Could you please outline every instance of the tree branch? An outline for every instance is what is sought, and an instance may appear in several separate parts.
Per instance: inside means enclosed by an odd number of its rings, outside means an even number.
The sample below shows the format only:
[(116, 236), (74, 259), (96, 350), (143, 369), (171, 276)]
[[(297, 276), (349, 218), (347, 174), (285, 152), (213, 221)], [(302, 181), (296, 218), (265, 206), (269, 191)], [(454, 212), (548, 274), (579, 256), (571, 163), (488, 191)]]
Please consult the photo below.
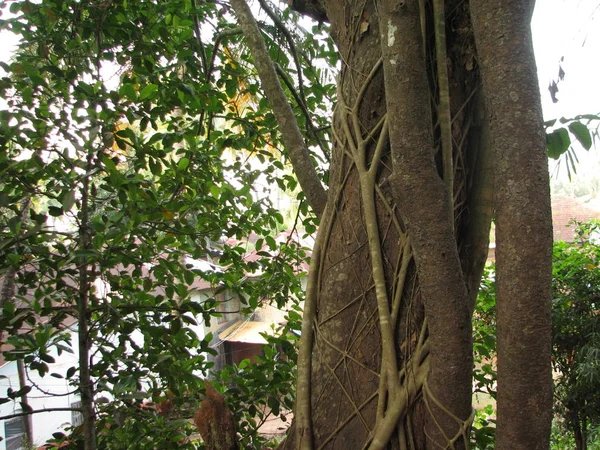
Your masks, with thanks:
[(298, 105), (301, 109), (305, 117), (308, 128), (317, 142), (326, 160), (330, 163), (330, 157), (327, 149), (318, 135), (319, 131), (313, 123), (305, 101), (302, 99), (301, 95), (296, 91), (291, 79), (287, 75), (278, 63), (275, 66), (277, 72), (292, 94)]
[(305, 97), (303, 85), (302, 69), (300, 63), (297, 50), (293, 38), (291, 34), (284, 24), (269, 6), (265, 0), (258, 0), (261, 7), (264, 10), (284, 36), (287, 42), (295, 64), (297, 72), (299, 89), (298, 88), (301, 100), (305, 105)]
[(81, 412), (81, 408), (63, 407), (58, 407), (56, 408), (47, 408), (39, 410), (17, 413), (1, 416), (0, 415), (0, 420), (8, 420), (14, 418), (27, 416), (40, 413), (51, 412), (56, 412), (67, 411), (74, 412), (72, 411)]
[[(200, 25), (197, 12), (193, 15), (194, 25), (194, 30), (199, 47), (201, 60), (202, 64), (202, 72), (203, 70), (208, 80), (209, 73), (208, 70), (206, 55), (206, 51), (202, 40), (201, 35)], [(199, 8), (195, 0), (193, 3), (195, 9)]]
[(206, 77), (208, 81), (210, 81), (215, 64), (216, 58), (217, 53), (221, 42), (224, 38), (236, 35), (242, 32), (239, 28), (232, 28), (234, 29), (229, 29), (221, 31), (216, 35), (215, 40), (213, 44), (213, 49), (210, 62), (208, 67), (206, 70)]
[(243, 0), (232, 0), (231, 3), (247, 41), (251, 53), (267, 99), (271, 104), (279, 125), (285, 147), (292, 164), (295, 173), (309, 203), (317, 216), (321, 218), (327, 199), (327, 194), (318, 177), (292, 109), (279, 82), (273, 63), (269, 57), (267, 48), (263, 37), (247, 3)]

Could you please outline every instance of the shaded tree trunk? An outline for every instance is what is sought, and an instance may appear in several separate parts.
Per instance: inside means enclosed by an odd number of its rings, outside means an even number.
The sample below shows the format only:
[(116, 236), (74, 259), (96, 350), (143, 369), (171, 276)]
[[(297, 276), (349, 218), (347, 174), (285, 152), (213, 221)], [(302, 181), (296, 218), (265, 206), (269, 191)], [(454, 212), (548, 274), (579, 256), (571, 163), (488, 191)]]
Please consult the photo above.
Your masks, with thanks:
[[(0, 293), (0, 311), (3, 309), (6, 303), (13, 303), (16, 291), (16, 285), (17, 269), (12, 267), (3, 275), (2, 286)], [(29, 208), (31, 200), (28, 196), (22, 203), (20, 215), (21, 225), (21, 235), (26, 228), (29, 217)], [(23, 420), (26, 443), (30, 445), (33, 441), (32, 420), (31, 415), (26, 415)], [(19, 390), (26, 388), (26, 377), (23, 359), (17, 359), (17, 372), (19, 383)], [(21, 408), (26, 411), (30, 409), (27, 393), (20, 397)], [(4, 340), (4, 330), (0, 330), (0, 343)]]
[[(94, 383), (91, 373), (91, 357), (90, 350), (92, 343), (90, 332), (90, 304), (91, 284), (93, 280), (93, 270), (84, 252), (78, 262), (78, 288), (77, 303), (78, 325), (77, 331), (78, 345), (79, 380), (79, 392), (81, 399), (81, 408), (83, 419), (83, 437), (85, 450), (95, 450), (97, 446), (96, 431), (95, 426), (96, 420), (94, 406)], [(81, 193), (81, 204), (79, 216), (79, 242), (81, 250), (88, 251), (91, 247), (91, 231), (89, 227), (90, 213), (90, 176), (86, 175), (82, 180)], [(87, 173), (91, 173), (93, 155), (90, 151), (87, 158)]]

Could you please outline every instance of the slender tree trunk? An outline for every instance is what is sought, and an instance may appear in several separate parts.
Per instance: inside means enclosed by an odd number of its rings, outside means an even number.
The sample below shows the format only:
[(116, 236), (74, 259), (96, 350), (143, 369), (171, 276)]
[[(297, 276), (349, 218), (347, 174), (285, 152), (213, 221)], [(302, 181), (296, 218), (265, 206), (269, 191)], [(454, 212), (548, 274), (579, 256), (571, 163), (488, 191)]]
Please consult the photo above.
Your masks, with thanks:
[[(79, 227), (80, 247), (82, 254), (78, 262), (79, 280), (77, 304), (78, 318), (78, 357), (80, 378), (79, 383), (79, 390), (81, 398), (85, 450), (93, 450), (97, 448), (96, 441), (93, 381), (91, 375), (91, 361), (90, 352), (91, 342), (89, 326), (89, 319), (90, 283), (93, 281), (90, 276), (90, 266), (85, 251), (91, 247), (91, 236), (89, 227), (90, 205), (89, 195), (90, 189), (90, 178), (87, 174), (83, 179), (81, 190), (81, 206), (79, 220)], [(87, 173), (91, 172), (93, 156), (90, 152), (87, 163)]]
[(540, 98), (530, 28), (534, 2), (519, 0), (471, 0), (472, 15), (487, 107), (490, 113), (491, 130), (495, 154), (496, 198), (497, 328), (498, 356), (498, 415), (496, 449), (548, 449), (552, 408), (552, 383), (550, 362), (551, 340), (551, 277), (552, 231), (547, 160)]
[(568, 414), (570, 418), (570, 422), (572, 426), (573, 433), (576, 446), (576, 450), (585, 450), (587, 447), (585, 441), (585, 429), (584, 427), (585, 425), (580, 418), (578, 413), (576, 409), (571, 409), (567, 408)]
[(296, 169), (297, 177), (309, 203), (312, 207), (317, 217), (321, 217), (327, 201), (327, 194), (316, 175), (316, 171), (293, 112), (279, 81), (274, 65), (270, 58), (263, 38), (246, 0), (231, 0), (231, 3), (252, 52), (256, 68), (263, 83), (263, 88), (280, 126), (280, 131), (288, 156)]
[(582, 438), (582, 450), (587, 450), (588, 446), (588, 426), (586, 418), (584, 417), (581, 422)]
[[(31, 415), (28, 415), (23, 418), (24, 422), (24, 429), (27, 442), (30, 446), (34, 442), (33, 439), (32, 418)], [(25, 368), (24, 363), (22, 359), (18, 359), (17, 364), (19, 384), (19, 389), (23, 389), (27, 385), (26, 382)], [(30, 408), (27, 395), (26, 394), (21, 397), (20, 401), (24, 411)]]
[(584, 445), (584, 441), (581, 428), (579, 424), (580, 423), (574, 423), (574, 438), (576, 446), (576, 450), (585, 450), (586, 446)]

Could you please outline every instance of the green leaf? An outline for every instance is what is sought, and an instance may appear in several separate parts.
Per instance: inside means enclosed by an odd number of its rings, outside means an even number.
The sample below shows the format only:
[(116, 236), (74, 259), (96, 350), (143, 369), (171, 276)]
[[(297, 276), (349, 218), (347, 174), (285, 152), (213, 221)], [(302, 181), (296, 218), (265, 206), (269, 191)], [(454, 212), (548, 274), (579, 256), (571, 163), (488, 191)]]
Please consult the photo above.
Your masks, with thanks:
[(189, 166), (190, 162), (189, 158), (188, 158), (185, 157), (180, 159), (177, 165), (178, 169), (182, 171), (186, 169)]
[(211, 194), (213, 198), (218, 199), (221, 197), (221, 189), (219, 186), (212, 184), (209, 189), (210, 193)]
[(194, 283), (195, 279), (195, 274), (191, 271), (186, 271), (183, 273), (185, 281), (188, 285), (192, 285)]
[(39, 356), (39, 358), (45, 362), (49, 363), (53, 363), (55, 362), (55, 358), (50, 355), (46, 353), (40, 353)]
[(278, 247), (274, 238), (270, 236), (268, 236), (264, 238), (267, 244), (271, 250), (274, 250)]
[(571, 144), (571, 142), (568, 131), (564, 128), (560, 128), (546, 135), (546, 139), (548, 156), (553, 159), (557, 159), (566, 152)]
[(10, 203), (10, 197), (3, 192), (0, 192), (0, 207), (5, 207), (9, 205)]
[(238, 85), (235, 81), (231, 79), (227, 79), (225, 83), (225, 85), (226, 93), (229, 98), (233, 98), (235, 97), (238, 86)]
[(139, 100), (151, 99), (155, 97), (158, 92), (158, 85), (154, 84), (149, 84), (143, 88), (140, 94)]
[(12, 2), (9, 9), (10, 13), (15, 15), (20, 11), (21, 7), (21, 3), (19, 2)]
[(171, 321), (171, 333), (173, 334), (177, 334), (182, 328), (182, 321), (178, 318), (176, 318)]
[(569, 128), (570, 132), (574, 135), (581, 145), (587, 150), (591, 149), (592, 143), (592, 138), (589, 130), (587, 126), (580, 122), (573, 122), (569, 124)]
[(267, 403), (273, 414), (278, 415), (279, 411), (280, 403), (278, 399), (272, 396), (271, 396), (267, 399)]
[(132, 101), (135, 101), (137, 96), (135, 90), (135, 89), (131, 83), (124, 83), (119, 89), (119, 95), (128, 99)]
[(159, 176), (162, 172), (162, 165), (155, 159), (150, 157), (149, 162), (149, 166), (151, 171), (154, 176)]
[(9, 397), (14, 398), (21, 397), (31, 392), (32, 388), (31, 386), (24, 386), (24, 387), (16, 391), (9, 394), (8, 393)]
[(60, 207), (53, 206), (49, 206), (48, 208), (48, 212), (51, 216), (56, 217), (62, 216), (64, 212), (62, 208)]

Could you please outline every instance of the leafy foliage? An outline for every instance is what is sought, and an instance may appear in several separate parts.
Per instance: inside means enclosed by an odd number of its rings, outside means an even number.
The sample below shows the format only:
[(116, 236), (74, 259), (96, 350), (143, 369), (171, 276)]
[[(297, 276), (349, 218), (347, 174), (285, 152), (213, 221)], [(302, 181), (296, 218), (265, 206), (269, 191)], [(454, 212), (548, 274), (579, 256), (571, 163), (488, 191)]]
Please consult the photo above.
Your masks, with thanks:
[[(596, 114), (585, 114), (570, 118), (565, 118), (555, 119), (545, 122), (546, 132), (547, 151), (550, 158), (557, 160), (564, 161), (568, 172), (569, 180), (577, 171), (577, 153), (572, 144), (576, 142), (587, 151), (591, 149), (598, 136), (598, 123), (600, 116)], [(559, 125), (567, 125), (556, 127), (558, 122)]]
[[(7, 360), (23, 359), (29, 371), (64, 379), (77, 391), (90, 380), (94, 387), (98, 446), (102, 448), (183, 448), (192, 429), (181, 419), (189, 416), (201, 398), (202, 382), (213, 366), (210, 339), (201, 332), (203, 323), (218, 315), (215, 299), (201, 300), (193, 286), (200, 279), (212, 286), (215, 294), (227, 290), (242, 299), (246, 313), (269, 301), (281, 307), (302, 297), (297, 269), (308, 256), (294, 241), (275, 241), (274, 234), (290, 225), (271, 199), (274, 190), (298, 197), (296, 225), (312, 234), (316, 222), (291, 176), (273, 115), (262, 95), (243, 41), (226, 6), (188, 0), (145, 2), (116, 1), (84, 3), (72, 0), (51, 0), (42, 2), (13, 1), (0, 26), (22, 37), (12, 62), (1, 64), (0, 92), (6, 103), (0, 112), (0, 270), (5, 281), (14, 276), (15, 293), (3, 299), (0, 329), (4, 330), (2, 353)], [(334, 59), (333, 45), (316, 29), (314, 35), (305, 34), (286, 10), (277, 19), (294, 27), (295, 53), (276, 25), (266, 22), (262, 27), (273, 48), (271, 57), (290, 74), (286, 86), (316, 160), (325, 162), (329, 154), (328, 115), (335, 89), (330, 71), (314, 66), (319, 60)], [(237, 411), (251, 400), (275, 410), (290, 407), (293, 349), (286, 339), (279, 342), (289, 359), (277, 360), (272, 342), (256, 365), (228, 369), (220, 375), (228, 383), (235, 369), (254, 378), (226, 391)], [(63, 351), (78, 354), (79, 362), (62, 373), (52, 367)], [(249, 442), (256, 439), (256, 427), (249, 425), (264, 418), (261, 411), (244, 409)], [(174, 406), (167, 415), (146, 407), (167, 400)], [(21, 391), (9, 391), (0, 402), (18, 401), (30, 386)], [(81, 359), (91, 362), (88, 374), (80, 370)], [(269, 373), (275, 374), (268, 385), (259, 381)], [(246, 259), (249, 250), (257, 251), (257, 258)]]
[(495, 288), (495, 267), (491, 265), (485, 268), (477, 298), (473, 319), (473, 334), (474, 364), (473, 376), (475, 384), (474, 394), (477, 405), (477, 411), (472, 430), (472, 447), (483, 450), (494, 448), (495, 430), (495, 411), (491, 402), (496, 402), (496, 388), (497, 376), (495, 363), (496, 355), (496, 311)]
[(280, 337), (265, 336), (269, 345), (263, 346), (263, 355), (255, 357), (252, 361), (245, 359), (238, 365), (226, 366), (219, 375), (219, 379), (226, 385), (224, 392), (237, 423), (242, 438), (240, 442), (243, 448), (264, 448), (272, 441), (272, 436), (264, 436), (259, 433), (259, 428), (269, 421), (280, 419), (283, 423), (291, 421), (291, 414), (295, 398), (294, 390), (297, 350), (294, 344), (296, 340), (290, 327), (300, 330), (300, 322), (290, 320)]
[(600, 381), (600, 318), (598, 314), (600, 307), (600, 247), (597, 242), (600, 222), (591, 221), (586, 223), (579, 223), (577, 230), (577, 242), (571, 244), (560, 242), (555, 245), (553, 274), (554, 280), (553, 325), (553, 366), (558, 375), (555, 392), (557, 412), (563, 417), (564, 425), (571, 431), (586, 438), (588, 425), (600, 425), (600, 396), (597, 388)]

